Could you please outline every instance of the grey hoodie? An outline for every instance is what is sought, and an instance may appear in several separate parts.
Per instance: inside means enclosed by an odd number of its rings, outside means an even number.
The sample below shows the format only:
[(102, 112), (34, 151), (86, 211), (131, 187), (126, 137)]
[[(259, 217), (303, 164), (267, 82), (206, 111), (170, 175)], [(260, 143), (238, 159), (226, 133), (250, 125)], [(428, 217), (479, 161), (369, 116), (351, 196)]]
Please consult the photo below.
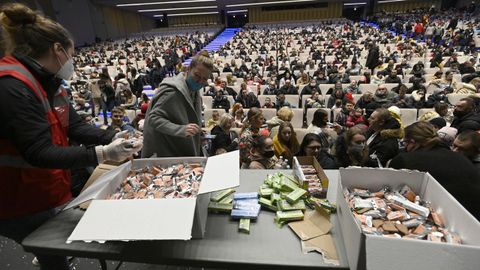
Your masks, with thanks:
[(195, 123), (201, 128), (201, 110), (202, 102), (199, 92), (192, 92), (187, 86), (184, 73), (181, 73), (175, 77), (164, 79), (159, 86), (158, 92), (153, 98), (149, 105), (146, 115), (144, 130), (144, 144), (142, 154), (142, 158), (148, 158), (155, 154), (159, 157), (201, 156), (201, 139), (200, 134), (190, 137), (185, 137), (186, 124)]

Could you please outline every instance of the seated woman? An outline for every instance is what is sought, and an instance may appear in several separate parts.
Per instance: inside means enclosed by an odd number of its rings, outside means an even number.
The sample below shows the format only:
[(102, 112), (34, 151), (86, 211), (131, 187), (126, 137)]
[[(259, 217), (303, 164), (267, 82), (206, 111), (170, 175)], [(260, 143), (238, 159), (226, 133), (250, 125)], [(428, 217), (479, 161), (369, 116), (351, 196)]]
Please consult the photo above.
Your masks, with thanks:
[(429, 123), (425, 122), (416, 122), (405, 128), (405, 139), (403, 140), (406, 152), (398, 155), (391, 161), (390, 167), (397, 169), (410, 169), (428, 172), (452, 195), (473, 215), (478, 219), (480, 218), (480, 185), (480, 176), (475, 167), (467, 158), (458, 153), (452, 152), (439, 137), (433, 126)]
[(228, 114), (223, 114), (219, 120), (219, 124), (211, 130), (211, 135), (215, 135), (215, 137), (212, 141), (212, 144), (210, 150), (210, 155), (216, 155), (236, 150), (238, 149), (238, 142), (239, 138), (236, 132), (231, 130), (234, 124), (234, 117)]
[(252, 144), (254, 137), (262, 135), (263, 136), (269, 136), (269, 132), (268, 129), (262, 127), (265, 121), (262, 111), (258, 108), (255, 107), (248, 110), (247, 118), (242, 129), (240, 136), (239, 146), (240, 150), (240, 156), (241, 162), (249, 164), (249, 157)]
[(273, 141), (274, 150), (275, 154), (278, 158), (282, 157), (287, 160), (290, 165), (292, 161), (294, 154), (298, 152), (299, 148), (299, 143), (296, 137), (296, 134), (291, 123), (289, 122), (284, 122), (280, 124), (278, 134), (274, 136)]
[(328, 112), (323, 109), (319, 109), (315, 111), (312, 122), (311, 123), (308, 127), (307, 129), (307, 133), (313, 133), (317, 134), (324, 133), (329, 136), (328, 137), (328, 141), (330, 144), (331, 147), (333, 144), (337, 139), (338, 135), (336, 130), (340, 130), (341, 128), (340, 126), (336, 125), (333, 126), (333, 128), (328, 125)]
[(324, 133), (315, 134), (313, 133), (309, 133), (305, 135), (305, 136), (300, 146), (300, 151), (294, 156), (312, 156), (316, 157), (317, 161), (319, 162), (323, 169), (334, 169), (338, 168), (336, 158), (328, 153), (329, 147), (328, 136)]
[(366, 130), (359, 127), (355, 126), (346, 131), (343, 135), (339, 136), (335, 146), (336, 152), (337, 160), (338, 167), (359, 166), (363, 166), (367, 160), (369, 151), (366, 142)]
[(217, 125), (218, 125), (220, 118), (220, 114), (218, 110), (213, 110), (212, 113), (212, 118), (208, 119), (206, 123), (205, 124), (206, 128), (212, 128)]
[(306, 109), (311, 108), (324, 108), (325, 106), (324, 99), (322, 95), (317, 91), (313, 91), (311, 96), (305, 102), (305, 107)]
[(266, 121), (267, 126), (270, 131), (270, 137), (273, 138), (278, 132), (279, 126), (284, 122), (289, 122), (293, 119), (294, 115), (293, 111), (291, 108), (287, 107), (282, 107), (281, 109), (277, 111), (277, 115), (270, 119)]
[(254, 169), (274, 169), (277, 159), (275, 156), (273, 148), (273, 141), (270, 137), (261, 135), (255, 137), (252, 142), (250, 152), (248, 166), (245, 162), (242, 166), (243, 168)]
[(245, 117), (243, 107), (240, 103), (236, 103), (232, 108), (232, 115), (234, 118), (234, 127), (237, 128), (243, 128), (243, 124), (244, 118)]

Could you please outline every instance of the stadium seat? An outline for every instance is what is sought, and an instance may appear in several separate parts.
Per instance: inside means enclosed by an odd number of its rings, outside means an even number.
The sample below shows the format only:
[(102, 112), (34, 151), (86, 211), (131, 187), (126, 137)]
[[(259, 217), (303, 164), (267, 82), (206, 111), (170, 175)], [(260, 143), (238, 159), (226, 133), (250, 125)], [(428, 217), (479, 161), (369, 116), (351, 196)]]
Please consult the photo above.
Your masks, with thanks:
[(401, 115), (401, 120), (404, 126), (405, 127), (417, 121), (417, 113), (418, 113), (417, 109), (406, 108), (402, 108), (400, 109)]
[(213, 98), (210, 96), (202, 96), (202, 100), (203, 104), (205, 107), (205, 109), (211, 109), (212, 107)]
[(292, 120), (291, 121), (292, 126), (295, 128), (302, 128), (303, 124), (303, 109), (295, 108), (297, 109), (292, 109), (294, 114), (294, 116)]

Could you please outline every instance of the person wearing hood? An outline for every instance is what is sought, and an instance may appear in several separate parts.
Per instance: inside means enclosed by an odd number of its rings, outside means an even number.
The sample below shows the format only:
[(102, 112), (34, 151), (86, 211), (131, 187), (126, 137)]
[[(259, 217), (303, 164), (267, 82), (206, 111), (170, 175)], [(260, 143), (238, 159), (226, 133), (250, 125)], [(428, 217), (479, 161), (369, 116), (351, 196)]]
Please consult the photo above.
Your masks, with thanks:
[(287, 106), (283, 106), (285, 107), (281, 107), (277, 112), (277, 115), (270, 119), (266, 121), (266, 123), (270, 132), (270, 136), (273, 138), (276, 134), (277, 136), (278, 130), (280, 125), (285, 122), (289, 122), (293, 119), (294, 115), (293, 110)]
[(480, 130), (480, 114), (475, 112), (475, 104), (473, 99), (466, 97), (468, 98), (463, 98), (455, 104), (455, 108), (453, 112), (454, 119), (451, 125), (452, 127), (457, 128), (459, 134), (460, 134), (466, 131), (476, 131)]
[(202, 100), (199, 92), (207, 83), (208, 78), (210, 78), (213, 67), (213, 62), (206, 51), (203, 51), (194, 57), (186, 73), (180, 73), (174, 77), (167, 78), (160, 84), (158, 93), (151, 100), (147, 114), (144, 130), (144, 148), (142, 152), (142, 157), (147, 158), (155, 155), (159, 157), (202, 156), (201, 145)]
[(438, 136), (432, 125), (427, 122), (416, 122), (405, 128), (405, 139), (403, 140), (406, 152), (398, 155), (390, 162), (390, 167), (397, 169), (407, 169), (423, 171), (429, 173), (476, 218), (480, 218), (480, 185), (480, 176), (478, 171), (468, 158), (458, 153), (451, 151)]
[(368, 120), (369, 124), (369, 129), (367, 132), (367, 139), (366, 144), (369, 150), (369, 156), (365, 166), (374, 167), (385, 167), (388, 161), (397, 155), (399, 151), (398, 141), (401, 137), (401, 126), (399, 122), (393, 118), (391, 112), (384, 108), (378, 108), (373, 112)]
[(373, 98), (374, 102), (377, 103), (378, 107), (387, 107), (391, 106), (396, 95), (397, 94), (393, 92), (388, 90), (385, 85), (382, 84), (378, 86), (378, 87)]

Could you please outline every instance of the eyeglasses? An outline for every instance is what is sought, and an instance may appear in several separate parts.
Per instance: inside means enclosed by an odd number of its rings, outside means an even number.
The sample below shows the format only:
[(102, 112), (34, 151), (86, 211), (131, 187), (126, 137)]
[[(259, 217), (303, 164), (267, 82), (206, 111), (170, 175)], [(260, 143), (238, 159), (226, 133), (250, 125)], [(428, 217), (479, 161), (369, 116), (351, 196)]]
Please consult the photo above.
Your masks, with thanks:
[(319, 146), (307, 146), (306, 148), (310, 150), (319, 150), (323, 147)]

